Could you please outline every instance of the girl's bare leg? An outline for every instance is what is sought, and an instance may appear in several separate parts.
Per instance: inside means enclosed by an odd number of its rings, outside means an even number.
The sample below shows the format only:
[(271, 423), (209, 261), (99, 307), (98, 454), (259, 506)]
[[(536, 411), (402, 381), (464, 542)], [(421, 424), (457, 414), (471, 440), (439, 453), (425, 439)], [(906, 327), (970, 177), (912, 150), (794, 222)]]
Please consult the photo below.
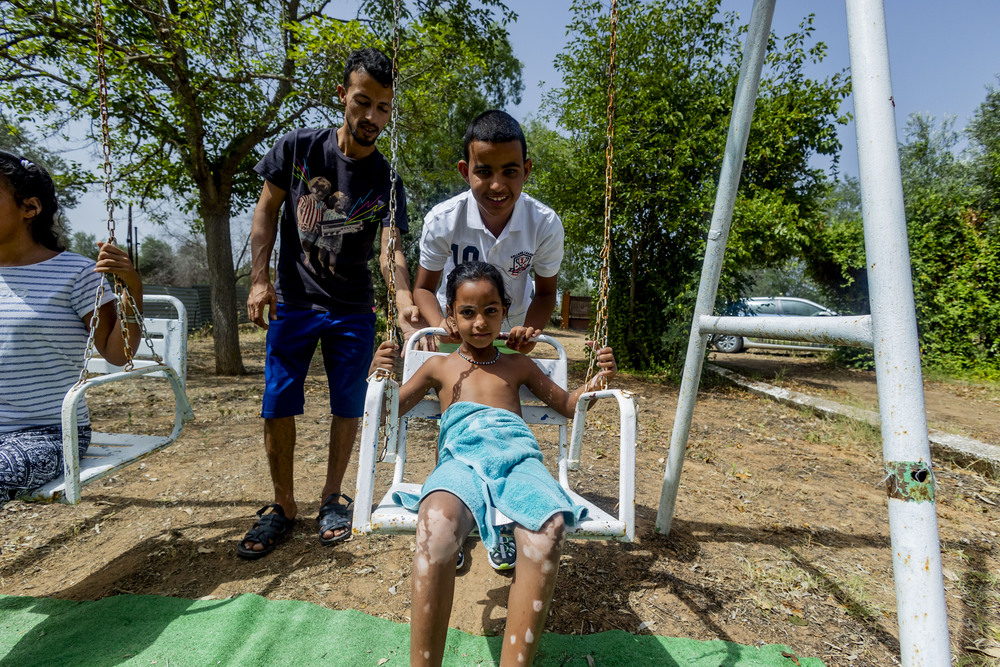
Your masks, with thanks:
[(564, 540), (564, 521), (561, 514), (556, 514), (545, 523), (537, 533), (520, 526), (515, 526), (514, 534), (518, 552), (517, 561), (508, 601), (508, 612), (500, 665), (504, 667), (532, 664), (544, 626), (556, 582), (558, 566)]
[(421, 503), (418, 515), (416, 541), (412, 575), (410, 659), (412, 665), (440, 665), (442, 661), (454, 591), (457, 558), (460, 547), (475, 524), (473, 515), (458, 497), (446, 491), (437, 491), (428, 495)]

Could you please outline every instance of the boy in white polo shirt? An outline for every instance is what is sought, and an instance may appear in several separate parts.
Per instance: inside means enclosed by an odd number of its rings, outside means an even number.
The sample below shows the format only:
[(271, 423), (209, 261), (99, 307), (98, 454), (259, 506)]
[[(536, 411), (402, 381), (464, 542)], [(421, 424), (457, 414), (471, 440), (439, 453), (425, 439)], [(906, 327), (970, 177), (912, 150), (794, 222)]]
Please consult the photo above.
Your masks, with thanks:
[[(508, 317), (510, 335), (506, 346), (526, 354), (536, 345), (532, 340), (544, 329), (556, 305), (557, 278), (563, 255), (563, 229), (561, 221), (553, 210), (521, 191), (533, 165), (527, 157), (526, 141), (519, 123), (505, 111), (491, 110), (478, 115), (469, 125), (464, 138), (464, 158), (457, 166), (470, 189), (434, 207), (426, 216), (420, 241), (420, 261), (413, 293), (414, 302), (428, 322), (443, 327), (452, 334), (453, 342), (460, 341), (445, 317), (445, 297), (442, 277), (459, 264), (470, 261), (483, 261), (495, 265), (504, 276), (508, 293), (512, 300)], [(534, 286), (530, 273), (534, 270)]]

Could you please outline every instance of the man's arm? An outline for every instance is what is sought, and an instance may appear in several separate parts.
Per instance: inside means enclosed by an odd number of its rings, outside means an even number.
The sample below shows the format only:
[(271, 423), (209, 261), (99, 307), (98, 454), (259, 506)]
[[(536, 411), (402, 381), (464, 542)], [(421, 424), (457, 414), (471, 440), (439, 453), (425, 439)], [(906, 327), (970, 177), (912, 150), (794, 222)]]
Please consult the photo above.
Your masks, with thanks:
[(405, 257), (401, 247), (401, 240), (396, 229), (396, 246), (393, 259), (390, 263), (388, 256), (388, 248), (391, 229), (383, 226), (381, 237), (380, 266), (387, 285), (391, 274), (395, 277), (396, 305), (399, 316), (398, 323), (406, 340), (419, 329), (427, 326), (426, 320), (422, 315), (422, 310), (415, 304)]
[(247, 302), (248, 316), (253, 323), (266, 330), (269, 326), (264, 317), (264, 308), (268, 306), (268, 320), (276, 320), (276, 295), (269, 271), (270, 258), (277, 237), (278, 223), (278, 214), (286, 196), (287, 192), (266, 180), (254, 212), (251, 231), (251, 288)]

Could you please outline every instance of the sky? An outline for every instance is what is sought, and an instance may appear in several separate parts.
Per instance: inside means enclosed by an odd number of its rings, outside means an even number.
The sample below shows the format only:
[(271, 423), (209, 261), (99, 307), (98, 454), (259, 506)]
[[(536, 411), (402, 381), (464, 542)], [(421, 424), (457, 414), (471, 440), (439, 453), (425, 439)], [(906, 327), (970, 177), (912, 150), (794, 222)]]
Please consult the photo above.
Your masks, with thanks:
[[(898, 139), (902, 140), (907, 117), (916, 112), (940, 118), (949, 115), (956, 116), (955, 129), (963, 129), (987, 94), (987, 86), (1000, 86), (1000, 40), (995, 35), (1000, 22), (1000, 3), (993, 0), (884, 0)], [(561, 79), (552, 62), (567, 42), (565, 27), (571, 18), (570, 0), (505, 0), (519, 18), (509, 28), (515, 54), (522, 62), (525, 88), (521, 104), (508, 110), (521, 121), (538, 114), (544, 93), (558, 87)], [(777, 0), (772, 28), (780, 37), (794, 30), (807, 14), (815, 14), (815, 39), (827, 43), (829, 53), (823, 62), (805, 73), (820, 79), (850, 66), (845, 3), (834, 0)], [(106, 234), (102, 190), (96, 189), (69, 215), (74, 231), (93, 233), (99, 236)], [(842, 148), (840, 172), (856, 176), (858, 172), (855, 131), (852, 123), (839, 131)], [(741, 23), (749, 20), (752, 0), (724, 0), (723, 9), (738, 12)], [(250, 211), (234, 216), (234, 224), (246, 224)], [(853, 111), (852, 101), (847, 99), (843, 111)], [(155, 232), (148, 224), (139, 235)], [(73, 159), (86, 160), (85, 155), (75, 154)], [(116, 212), (116, 220), (124, 220), (124, 214)], [(234, 237), (240, 232), (234, 225)]]

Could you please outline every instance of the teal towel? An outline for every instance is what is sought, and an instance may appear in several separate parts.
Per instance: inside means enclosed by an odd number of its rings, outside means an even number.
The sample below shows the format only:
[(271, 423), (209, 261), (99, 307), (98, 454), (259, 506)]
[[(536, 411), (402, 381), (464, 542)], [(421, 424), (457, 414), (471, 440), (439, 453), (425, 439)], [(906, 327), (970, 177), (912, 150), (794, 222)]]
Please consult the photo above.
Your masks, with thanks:
[(419, 495), (395, 492), (392, 500), (412, 511), (417, 511), (420, 501), (433, 491), (446, 490), (459, 497), (474, 515), (483, 543), (492, 550), (498, 543), (497, 527), (489, 523), (490, 509), (494, 508), (525, 528), (536, 531), (554, 514), (561, 511), (568, 526), (573, 526), (586, 516), (587, 508), (575, 504), (553, 478), (542, 462), (542, 455), (533, 433), (520, 416), (510, 411), (469, 402), (459, 402), (450, 406), (441, 417), (438, 463), (423, 485)]

